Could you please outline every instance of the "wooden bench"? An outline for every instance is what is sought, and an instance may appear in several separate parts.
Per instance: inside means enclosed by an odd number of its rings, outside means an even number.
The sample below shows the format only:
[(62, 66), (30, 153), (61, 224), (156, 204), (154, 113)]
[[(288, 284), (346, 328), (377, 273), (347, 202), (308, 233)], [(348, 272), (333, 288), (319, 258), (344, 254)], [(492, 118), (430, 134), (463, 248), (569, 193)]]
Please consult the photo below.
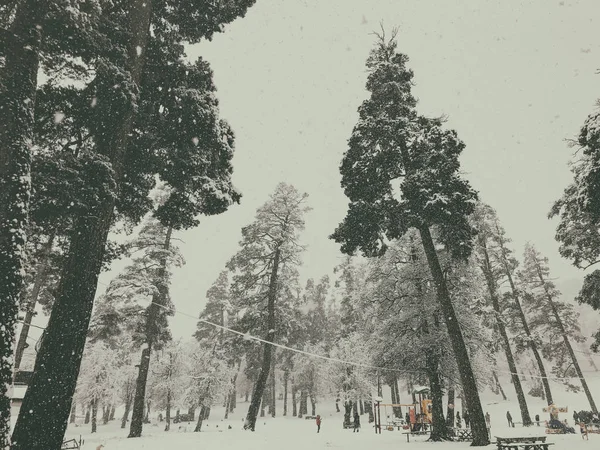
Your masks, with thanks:
[(63, 442), (61, 446), (61, 450), (80, 450), (84, 442), (80, 436), (79, 440), (73, 439), (68, 440)]
[(404, 434), (407, 436), (407, 442), (409, 442), (409, 437), (412, 435), (426, 435), (430, 433), (429, 431), (411, 431), (407, 432), (401, 433)]
[(454, 436), (456, 441), (472, 441), (473, 439), (473, 433), (471, 429), (469, 428), (453, 428), (453, 430)]
[(520, 437), (510, 437), (506, 438), (500, 437), (496, 437), (498, 450), (517, 450), (521, 449), (526, 450), (548, 450), (549, 446), (555, 444), (551, 443), (546, 443), (546, 436), (522, 436)]

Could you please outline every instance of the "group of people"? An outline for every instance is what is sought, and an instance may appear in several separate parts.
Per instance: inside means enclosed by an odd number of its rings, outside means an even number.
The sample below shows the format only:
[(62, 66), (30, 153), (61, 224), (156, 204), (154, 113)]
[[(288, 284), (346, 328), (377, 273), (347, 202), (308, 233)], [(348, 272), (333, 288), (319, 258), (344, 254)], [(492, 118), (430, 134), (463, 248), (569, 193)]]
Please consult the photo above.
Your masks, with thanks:
[[(464, 411), (464, 414), (462, 420), (464, 420), (466, 428), (470, 428), (470, 417), (468, 411)], [(460, 413), (461, 412), (457, 411), (456, 416), (456, 427), (458, 428), (462, 428), (462, 423)], [(490, 412), (486, 412), (485, 417), (487, 428), (490, 428), (490, 425), (491, 417), (489, 413)]]
[[(360, 428), (360, 416), (358, 412), (355, 412), (353, 418), (354, 419), (353, 424), (353, 432), (359, 432)], [(320, 415), (316, 416), (317, 433), (321, 432), (320, 431), (321, 425), (322, 420)]]

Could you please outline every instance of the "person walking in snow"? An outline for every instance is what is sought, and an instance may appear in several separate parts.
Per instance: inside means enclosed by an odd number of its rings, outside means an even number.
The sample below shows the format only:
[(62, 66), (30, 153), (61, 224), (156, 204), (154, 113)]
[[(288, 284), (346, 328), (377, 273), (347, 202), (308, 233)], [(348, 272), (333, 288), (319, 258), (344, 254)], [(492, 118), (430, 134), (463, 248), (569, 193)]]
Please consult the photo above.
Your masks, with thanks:
[(513, 427), (514, 429), (514, 425), (512, 417), (509, 411), (508, 410), (506, 415), (509, 427)]
[(354, 428), (353, 432), (359, 432), (360, 426), (360, 417), (358, 413), (359, 412), (355, 412), (354, 417)]
[(321, 423), (321, 419), (320, 415), (317, 415), (316, 417), (317, 433), (321, 432), (320, 431)]

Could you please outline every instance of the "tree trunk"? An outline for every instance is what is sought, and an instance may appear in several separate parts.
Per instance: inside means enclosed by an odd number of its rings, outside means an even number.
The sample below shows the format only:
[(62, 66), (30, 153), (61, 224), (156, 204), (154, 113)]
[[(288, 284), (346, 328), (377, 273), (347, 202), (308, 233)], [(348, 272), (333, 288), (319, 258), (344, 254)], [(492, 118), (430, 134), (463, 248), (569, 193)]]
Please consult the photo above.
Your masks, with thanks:
[(194, 406), (190, 406), (187, 413), (190, 418), (190, 420), (194, 420), (195, 418), (195, 413), (196, 407)]
[(167, 394), (166, 413), (166, 417), (165, 419), (166, 423), (165, 427), (165, 431), (170, 431), (171, 417), (170, 418), (171, 410), (171, 393), (169, 389), (167, 389)]
[[(501, 315), (501, 310), (498, 295), (498, 288), (487, 249), (487, 243), (484, 235), (478, 238), (483, 258), (481, 269), (485, 277), (489, 295), (491, 300), (495, 315), (495, 320), (497, 327), (505, 353), (519, 405), (520, 409), (523, 426), (532, 426), (532, 421), (528, 409), (525, 396), (518, 373), (516, 365), (510, 345), (508, 334), (507, 334), (504, 321)], [(495, 372), (494, 375), (497, 385), (502, 393), (504, 400), (507, 400), (501, 387)]]
[[(493, 375), (494, 379), (497, 389), (506, 402), (507, 398), (501, 384), (495, 371), (493, 371)], [(522, 413), (523, 426), (527, 426), (532, 425), (532, 422), (530, 417), (529, 419), (529, 425), (526, 425), (527, 422), (526, 422), (524, 417)], [(529, 414), (527, 410), (527, 415), (529, 418)], [(512, 374), (516, 373), (511, 371), (511, 375)]]
[(76, 402), (74, 398), (73, 400), (70, 414), (69, 423), (75, 423), (76, 419)]
[(308, 409), (307, 408), (307, 399), (308, 395), (306, 390), (301, 390), (300, 397), (299, 413), (298, 416), (300, 418), (307, 414)]
[(283, 408), (283, 416), (287, 416), (287, 409), (288, 393), (289, 369), (285, 369), (283, 378), (284, 386)]
[[(508, 259), (507, 252), (504, 241), (501, 237), (497, 239), (500, 246), (502, 263), (504, 273), (508, 279), (512, 294), (512, 297), (516, 307), (522, 325), (528, 339), (528, 344), (533, 353), (541, 376), (548, 406), (553, 403), (552, 394), (543, 362), (529, 328), (528, 323), (520, 302), (520, 296), (513, 279), (512, 274), (512, 269)], [(498, 225), (496, 229), (498, 237), (500, 235), (500, 231)]]
[[(42, 40), (43, 28), (39, 26), (46, 15), (49, 2), (42, 0), (27, 0), (18, 3), (16, 14), (10, 30), (3, 30), (0, 42), (4, 58), (2, 72), (3, 94), (0, 98), (0, 277), (0, 391), (0, 448), (7, 448), (10, 444), (10, 433), (11, 401), (7, 392), (13, 377), (13, 347), (23, 279), (25, 232), (28, 223), (31, 171), (31, 149), (33, 137), (34, 111), (39, 63), (39, 50)], [(64, 415), (65, 427), (71, 404), (70, 399)], [(19, 440), (18, 434), (14, 440)]]
[(91, 429), (91, 433), (95, 433), (97, 430), (97, 419), (98, 405), (98, 401), (99, 400), (96, 399), (92, 400), (92, 406)]
[(353, 405), (351, 400), (348, 400), (344, 402), (344, 415), (343, 428), (351, 428), (352, 426), (352, 415)]
[(203, 426), (204, 417), (206, 413), (205, 408), (206, 408), (203, 404), (200, 409), (199, 414), (198, 420), (194, 432), (201, 432), (202, 424)]
[(459, 371), (464, 393), (471, 419), (471, 428), (473, 432), (473, 446), (484, 446), (489, 444), (489, 437), (476, 382), (472, 369), (464, 339), (451, 300), (431, 235), (428, 226), (419, 227), (421, 239), (436, 289), (437, 297), (441, 307)]
[[(44, 450), (60, 448), (67, 425), (71, 402), (74, 394), (101, 268), (108, 234), (113, 218), (115, 197), (104, 198), (94, 213), (77, 218), (70, 241), (69, 251), (52, 311), (38, 355), (33, 376), (24, 398), (13, 434), (13, 450)], [(95, 135), (97, 152), (108, 158), (114, 171), (117, 189), (120, 184), (128, 141), (135, 115), (134, 104), (118, 106), (119, 117), (110, 118), (116, 126), (112, 130), (104, 129)], [(128, 30), (130, 34), (128, 46), (127, 70), (134, 85), (140, 84), (149, 32), (152, 0), (131, 0), (130, 5)], [(37, 76), (37, 62), (31, 71), (20, 66), (18, 76), (23, 80), (30, 78), (32, 86)], [(121, 97), (110, 91), (110, 98), (99, 99), (109, 105)], [(26, 29), (32, 29), (40, 21), (26, 22)], [(105, 71), (98, 70), (97, 77), (108, 77)], [(4, 299), (11, 300), (10, 296), (0, 295)], [(37, 6), (36, 14), (44, 9)], [(10, 303), (3, 300), (2, 305)], [(39, 3), (31, 0), (35, 6)], [(19, 290), (22, 283), (17, 283)], [(45, 5), (49, 2), (39, 2)]]
[(132, 398), (131, 394), (128, 393), (126, 399), (124, 415), (123, 415), (121, 423), (121, 427), (123, 430), (126, 426), (126, 425), (130, 411), (131, 408)]
[(232, 399), (232, 394), (233, 393), (229, 392), (226, 397), (225, 408), (225, 414), (224, 418), (225, 420), (228, 419), (230, 410), (230, 406)]
[(546, 284), (538, 264), (537, 269), (538, 276), (544, 288), (547, 299), (558, 326), (558, 328), (563, 338), (566, 347), (570, 356), (574, 367), (579, 378), (593, 413), (598, 414), (598, 411), (596, 405), (580, 367), (576, 356), (574, 352), (563, 323), (555, 304)]
[[(394, 376), (394, 382), (396, 394), (396, 403), (399, 404), (401, 403), (400, 393), (397, 376)], [(395, 416), (398, 418), (402, 418), (402, 407), (397, 407), (397, 410)]]
[[(136, 383), (136, 388), (130, 432), (127, 438), (140, 437), (143, 429), (142, 418), (147, 380), (152, 349), (158, 338), (159, 332), (159, 319), (164, 310), (160, 305), (165, 305), (168, 297), (168, 286), (166, 264), (166, 256), (161, 262), (154, 285), (156, 288), (152, 296), (152, 303), (148, 306), (145, 327), (146, 348), (143, 349), (138, 376)], [(164, 249), (169, 250), (173, 227), (167, 227), (164, 245)]]
[(438, 370), (438, 356), (432, 352), (428, 352), (426, 356), (426, 363), (432, 399), (432, 421), (431, 434), (429, 440), (434, 441), (442, 441), (449, 440), (450, 437), (443, 411), (443, 393)]
[(141, 436), (143, 426), (144, 416), (145, 393), (147, 377), (148, 375), (151, 349), (149, 343), (148, 346), (142, 350), (141, 358), (138, 375), (136, 382), (136, 387), (133, 404), (133, 410), (130, 427), (129, 437), (137, 437)]
[(47, 259), (52, 249), (55, 237), (55, 233), (53, 230), (44, 246), (41, 257), (42, 259), (36, 268), (36, 273), (30, 299), (27, 303), (26, 312), (15, 351), (15, 356), (14, 369), (16, 373), (20, 366), (25, 348), (31, 323), (35, 313), (36, 304), (42, 287), (46, 281), (47, 277), (48, 260)]
[[(310, 395), (311, 407), (311, 414), (312, 416), (316, 416), (316, 399), (315, 399), (313, 394)], [(365, 413), (362, 410), (362, 405), (361, 408), (361, 414)]]
[(109, 424), (108, 423), (110, 415), (111, 406), (109, 405), (103, 405), (103, 417), (102, 415), (103, 425)]
[(270, 392), (271, 390), (270, 399), (270, 413), (271, 417), (276, 417), (276, 384), (275, 361), (275, 349), (273, 349), (272, 361), (271, 378), (271, 383)]
[(453, 386), (450, 386), (448, 390), (448, 402), (447, 407), (446, 422), (448, 427), (453, 427), (454, 425), (454, 413), (455, 409), (454, 405), (455, 399), (455, 391)]
[[(261, 369), (253, 392), (251, 401), (244, 426), (244, 429), (255, 430), (256, 420), (259, 408), (259, 404), (264, 392), (271, 365), (272, 352), (273, 348), (270, 344), (264, 344), (264, 351)], [(281, 249), (277, 247), (274, 254), (272, 270), (270, 275), (268, 297), (268, 322), (267, 320), (268, 332), (266, 338), (266, 342), (273, 342), (274, 338), (276, 324), (275, 319), (275, 304), (277, 293), (277, 281)]]
[(211, 406), (206, 406), (204, 410), (204, 420), (208, 420), (210, 416), (211, 410)]
[(114, 420), (115, 412), (116, 412), (116, 408), (115, 404), (112, 404), (110, 410), (109, 417), (109, 421), (110, 421)]
[(145, 412), (144, 423), (150, 423), (150, 419), (151, 403), (149, 399), (146, 403), (146, 408)]
[[(362, 415), (364, 414), (364, 404), (362, 399), (360, 399), (358, 400), (359, 408), (359, 414)], [(311, 399), (312, 401), (312, 396)]]
[(292, 415), (293, 417), (297, 417), (297, 400), (296, 396), (297, 392), (296, 387), (294, 382), (292, 380), (292, 393), (291, 391), (292, 399)]
[(268, 402), (267, 400), (268, 390), (266, 390), (263, 392), (263, 396), (261, 400), (260, 413), (260, 417), (265, 417), (265, 411), (266, 405)]
[(87, 406), (84, 422), (84, 424), (89, 424), (90, 420), (90, 418), (91, 404)]
[(237, 405), (237, 391), (236, 387), (237, 377), (237, 372), (234, 377), (233, 386), (232, 396), (230, 404), (230, 412), (234, 411)]
[(373, 407), (373, 403), (370, 401), (365, 401), (364, 403), (364, 407), (367, 413), (368, 413), (369, 419), (368, 418), (369, 423), (375, 422), (374, 421), (374, 416)]

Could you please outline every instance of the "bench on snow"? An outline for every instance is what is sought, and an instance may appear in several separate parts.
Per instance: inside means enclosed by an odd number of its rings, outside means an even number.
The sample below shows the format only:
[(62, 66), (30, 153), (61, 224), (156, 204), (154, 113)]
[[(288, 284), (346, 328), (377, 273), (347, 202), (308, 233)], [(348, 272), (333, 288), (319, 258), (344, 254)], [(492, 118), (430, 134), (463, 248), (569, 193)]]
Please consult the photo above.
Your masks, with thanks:
[(471, 429), (469, 428), (454, 428), (452, 429), (456, 441), (472, 441), (473, 439), (473, 433)]
[(61, 450), (80, 450), (84, 442), (80, 436), (78, 442), (76, 439), (72, 439), (64, 441), (61, 446)]
[(409, 431), (401, 433), (404, 434), (407, 436), (407, 442), (409, 442), (409, 437), (412, 435), (426, 435), (430, 433), (430, 431)]
[(548, 450), (549, 446), (555, 444), (551, 443), (546, 443), (546, 436), (524, 436), (520, 437), (513, 437), (505, 438), (496, 436), (497, 442), (496, 442), (498, 450), (517, 450), (521, 449), (526, 450)]

